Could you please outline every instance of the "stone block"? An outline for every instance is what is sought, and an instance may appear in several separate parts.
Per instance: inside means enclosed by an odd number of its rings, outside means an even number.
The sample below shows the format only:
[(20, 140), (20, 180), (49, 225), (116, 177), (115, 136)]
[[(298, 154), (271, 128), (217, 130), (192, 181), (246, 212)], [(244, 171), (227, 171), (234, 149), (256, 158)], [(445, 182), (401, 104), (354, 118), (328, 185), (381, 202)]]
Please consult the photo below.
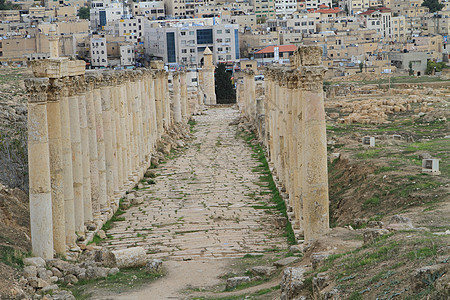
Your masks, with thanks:
[(261, 276), (269, 276), (273, 275), (276, 271), (277, 270), (276, 267), (264, 266), (256, 266), (251, 269), (251, 271), (254, 275)]
[(279, 267), (284, 267), (288, 265), (296, 262), (300, 260), (300, 258), (298, 257), (290, 256), (292, 257), (287, 257), (277, 261), (273, 263), (274, 266)]
[(29, 257), (24, 259), (23, 262), (25, 266), (34, 266), (38, 268), (41, 267), (46, 267), (46, 263), (44, 259), (40, 257)]
[(299, 267), (295, 268), (296, 267), (288, 267), (283, 271), (283, 275), (282, 280), (280, 284), (281, 292), (281, 300), (287, 300), (294, 299), (298, 296), (302, 289), (304, 285), (304, 276), (305, 270)]
[(240, 276), (242, 277), (238, 277), (228, 278), (226, 284), (226, 289), (231, 289), (235, 288), (239, 285), (246, 282), (250, 282), (251, 280), (249, 276)]

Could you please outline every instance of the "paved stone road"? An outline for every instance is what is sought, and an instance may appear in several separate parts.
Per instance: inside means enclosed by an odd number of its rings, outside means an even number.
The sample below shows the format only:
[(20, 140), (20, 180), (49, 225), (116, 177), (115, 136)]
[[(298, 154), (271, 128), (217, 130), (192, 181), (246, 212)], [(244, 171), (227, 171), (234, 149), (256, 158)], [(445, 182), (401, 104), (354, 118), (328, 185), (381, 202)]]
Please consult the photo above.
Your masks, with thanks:
[(257, 185), (259, 174), (251, 171), (260, 163), (252, 156), (252, 151), (242, 139), (236, 138), (236, 126), (228, 126), (230, 122), (238, 116), (238, 112), (230, 108), (217, 108), (208, 110), (206, 115), (196, 116), (195, 137), (184, 154), (160, 166), (155, 172), (161, 175), (155, 178), (156, 185), (147, 185), (137, 193), (142, 194), (147, 201), (140, 205), (129, 209), (123, 216), (127, 221), (118, 222), (108, 233), (113, 236), (108, 247), (112, 249), (119, 249), (131, 246), (141, 246), (148, 250), (150, 258), (163, 258), (171, 260), (183, 260), (201, 258), (241, 257), (247, 253), (263, 252), (267, 248), (286, 247), (286, 242), (274, 225), (273, 216), (260, 209), (254, 209), (252, 205), (261, 205), (263, 201), (267, 202), (271, 195), (260, 195), (260, 191), (268, 190)]

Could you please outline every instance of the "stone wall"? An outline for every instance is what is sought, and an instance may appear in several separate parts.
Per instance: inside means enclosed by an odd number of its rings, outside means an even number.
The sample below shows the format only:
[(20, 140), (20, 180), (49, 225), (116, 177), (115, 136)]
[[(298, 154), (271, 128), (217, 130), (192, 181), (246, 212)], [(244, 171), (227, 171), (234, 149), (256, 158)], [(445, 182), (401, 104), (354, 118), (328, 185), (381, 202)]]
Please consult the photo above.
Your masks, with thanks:
[(243, 117), (253, 124), (267, 150), (267, 155), (276, 177), (288, 196), (287, 204), (294, 230), (298, 236), (303, 235), (306, 240), (312, 240), (327, 232), (329, 228), (329, 213), (326, 130), (323, 91), (323, 77), (326, 70), (322, 65), (322, 51), (320, 47), (313, 46), (299, 47), (292, 58), (291, 69), (283, 68), (270, 68), (266, 70), (264, 82), (264, 97), (258, 96), (259, 83), (254, 81), (254, 75), (252, 71), (245, 71), (243, 80), (238, 88), (238, 105)]
[(168, 83), (168, 73), (164, 71), (162, 62), (154, 62), (151, 69), (112, 71), (85, 71), (85, 62), (58, 58), (34, 61), (32, 67), (35, 78), (27, 79), (25, 83), (29, 94), (28, 113), (28, 143), (31, 229), (33, 253), (44, 258), (51, 258), (56, 254), (65, 256), (67, 249), (76, 250), (76, 240), (86, 239), (86, 228), (99, 229), (118, 209), (120, 200), (128, 190), (136, 185), (150, 165), (152, 156), (158, 142), (167, 131), (187, 123), (191, 113), (188, 99), (184, 72), (173, 73), (171, 92)]

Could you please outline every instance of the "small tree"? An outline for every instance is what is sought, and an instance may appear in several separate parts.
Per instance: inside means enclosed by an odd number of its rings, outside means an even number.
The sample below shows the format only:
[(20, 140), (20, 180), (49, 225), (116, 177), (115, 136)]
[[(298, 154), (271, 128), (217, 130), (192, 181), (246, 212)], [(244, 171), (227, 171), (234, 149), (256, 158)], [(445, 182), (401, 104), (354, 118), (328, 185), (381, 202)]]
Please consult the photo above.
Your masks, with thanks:
[(430, 12), (431, 13), (433, 13), (442, 10), (442, 9), (445, 5), (439, 2), (439, 0), (424, 0), (421, 6), (428, 7)]
[(223, 63), (219, 63), (215, 70), (215, 90), (217, 102), (221, 104), (234, 103), (236, 102), (236, 93), (233, 86), (231, 79), (231, 74), (226, 71), (226, 65)]
[(412, 65), (412, 61), (410, 61), (408, 66), (409, 68), (409, 76), (413, 76), (414, 75), (414, 71)]
[(363, 68), (364, 64), (365, 63), (361, 62), (359, 64), (360, 73), (362, 73)]
[(431, 60), (430, 59), (427, 63), (427, 67), (425, 73), (427, 75), (432, 75), (434, 70), (436, 72), (441, 72), (442, 70), (443, 69), (447, 67), (445, 63), (443, 62), (439, 62), (437, 63)]
[(90, 9), (86, 7), (81, 7), (79, 10), (77, 15), (78, 15), (80, 19), (90, 19)]

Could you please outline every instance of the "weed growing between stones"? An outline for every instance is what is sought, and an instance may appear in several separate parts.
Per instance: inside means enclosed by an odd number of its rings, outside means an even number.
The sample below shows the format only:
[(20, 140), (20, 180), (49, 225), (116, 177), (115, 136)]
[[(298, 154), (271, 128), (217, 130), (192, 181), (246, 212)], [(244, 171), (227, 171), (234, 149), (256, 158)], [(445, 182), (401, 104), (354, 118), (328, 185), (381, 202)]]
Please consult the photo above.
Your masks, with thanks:
[(31, 255), (31, 253), (25, 253), (15, 248), (4, 245), (0, 245), (0, 262), (1, 262), (16, 269), (21, 270), (23, 269), (23, 258), (24, 258)]
[(122, 293), (127, 290), (131, 290), (142, 286), (163, 276), (163, 272), (150, 273), (145, 271), (143, 268), (132, 268), (128, 269), (123, 269), (118, 273), (113, 275), (109, 275), (105, 278), (92, 280), (81, 280), (73, 286), (65, 286), (64, 288), (71, 291), (77, 300), (88, 299), (95, 298), (95, 291), (102, 290), (105, 292), (109, 292)]
[(287, 237), (288, 243), (292, 245), (296, 243), (295, 235), (293, 231), (291, 223), (289, 221), (287, 214), (286, 204), (281, 196), (277, 187), (273, 179), (265, 154), (265, 152), (259, 143), (256, 142), (256, 138), (253, 134), (249, 134), (242, 131), (237, 133), (237, 137), (244, 139), (249, 146), (254, 152), (254, 156), (261, 164), (257, 167), (252, 169), (262, 174), (259, 180), (270, 190), (272, 195), (271, 200), (276, 206), (271, 206), (261, 207), (259, 206), (254, 208), (272, 209), (276, 209), (286, 218), (285, 235)]

